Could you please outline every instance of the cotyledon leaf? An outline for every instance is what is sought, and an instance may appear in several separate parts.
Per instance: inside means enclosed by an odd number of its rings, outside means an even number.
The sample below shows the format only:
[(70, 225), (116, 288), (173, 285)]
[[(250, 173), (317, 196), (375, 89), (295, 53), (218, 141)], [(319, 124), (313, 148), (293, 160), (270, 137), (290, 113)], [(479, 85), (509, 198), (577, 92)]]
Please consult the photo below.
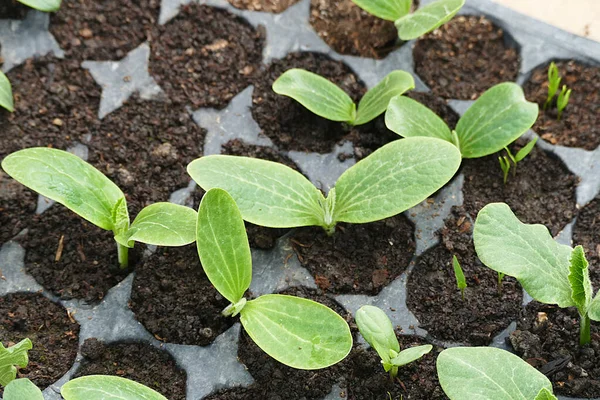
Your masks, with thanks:
[(534, 400), (557, 400), (557, 397), (553, 395), (551, 391), (546, 388), (542, 388)]
[(18, 343), (6, 348), (0, 342), (0, 385), (5, 386), (10, 382), (15, 379), (17, 372), (16, 366), (23, 368), (27, 366), (29, 360), (28, 355), (28, 351), (32, 349), (32, 343), (30, 339), (27, 338), (22, 340)]
[(396, 96), (390, 102), (385, 115), (385, 121), (387, 128), (403, 137), (435, 137), (453, 143), (452, 134), (446, 123), (430, 109), (418, 102), (410, 98), (403, 96)]
[(412, 4), (412, 0), (351, 0), (357, 5), (369, 13), (379, 18), (390, 21), (394, 21), (409, 13)]
[(433, 346), (428, 344), (429, 345), (424, 345), (412, 347), (403, 350), (394, 358), (389, 362), (393, 365), (398, 366), (402, 366), (410, 363), (419, 359), (426, 354), (428, 354), (433, 348)]
[(394, 350), (396, 353), (400, 352), (400, 347), (394, 329), (390, 320), (383, 310), (377, 307), (368, 305), (364, 305), (356, 312), (355, 319), (360, 332), (363, 337), (375, 350), (384, 362), (390, 362), (390, 350)]
[(14, 107), (12, 91), (11, 85), (8, 79), (4, 73), (0, 70), (0, 106), (6, 109), (11, 112), (14, 112)]
[(11, 381), (4, 389), (3, 400), (44, 400), (43, 394), (40, 389), (28, 379), (24, 378)]
[(589, 318), (595, 321), (600, 321), (600, 292), (599, 290), (596, 294), (596, 295), (590, 304), (588, 310), (588, 314)]
[(572, 299), (579, 311), (581, 315), (586, 315), (589, 306), (592, 300), (593, 290), (589, 275), (589, 265), (584, 253), (583, 247), (580, 245), (574, 248), (571, 254), (568, 278), (572, 289)]
[(406, 41), (415, 39), (437, 28), (450, 20), (461, 9), (466, 0), (438, 0), (416, 10), (414, 13), (406, 15), (394, 22), (398, 31), (398, 35), (401, 39)]
[(45, 12), (53, 12), (59, 9), (61, 4), (61, 0), (17, 0), (24, 4), (35, 9)]
[(61, 389), (61, 394), (65, 400), (169, 400), (159, 393), (137, 382), (116, 376), (96, 375), (90, 376), (85, 376), (74, 379), (64, 384)]

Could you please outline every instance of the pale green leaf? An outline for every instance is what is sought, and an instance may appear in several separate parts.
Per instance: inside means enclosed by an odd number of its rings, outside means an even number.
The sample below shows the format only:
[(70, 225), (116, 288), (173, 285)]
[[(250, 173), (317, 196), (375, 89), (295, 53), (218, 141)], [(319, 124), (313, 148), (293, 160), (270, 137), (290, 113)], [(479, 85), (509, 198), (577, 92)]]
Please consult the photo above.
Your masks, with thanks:
[(410, 363), (419, 359), (430, 352), (434, 347), (431, 345), (422, 345), (409, 348), (403, 350), (394, 358), (389, 362), (392, 364), (399, 367)]
[(219, 189), (211, 189), (203, 196), (198, 213), (196, 241), (199, 255), (204, 271), (211, 282), (221, 295), (233, 303), (237, 303), (242, 297), (250, 285), (252, 274), (252, 260), (246, 232), (243, 220), (234, 200), (226, 191)]
[(589, 275), (589, 265), (584, 253), (583, 247), (579, 245), (572, 250), (570, 261), (568, 279), (571, 286), (572, 294), (572, 299), (579, 311), (581, 315), (586, 315), (588, 307), (592, 300), (593, 290)]
[(11, 112), (14, 112), (14, 107), (12, 91), (11, 85), (8, 79), (4, 73), (0, 70), (0, 106)]
[(297, 101), (312, 112), (324, 118), (334, 121), (354, 121), (356, 114), (356, 106), (352, 99), (340, 88), (330, 81), (314, 73), (301, 69), (290, 69), (281, 75), (273, 84), (273, 91), (278, 94), (290, 97)]
[(27, 366), (29, 360), (28, 357), (28, 350), (32, 350), (32, 342), (28, 339), (24, 339), (11, 347), (5, 348), (1, 342), (0, 345), (0, 385), (5, 386), (15, 379), (17, 372), (16, 366), (23, 368)]
[(294, 368), (309, 370), (320, 369), (333, 365), (345, 358), (352, 348), (352, 336), (348, 325), (344, 319), (328, 307), (307, 299), (292, 296), (272, 294), (262, 296), (247, 303), (240, 313), (242, 324), (249, 335), (260, 348), (277, 361)]
[(116, 376), (96, 375), (79, 377), (72, 380), (63, 385), (61, 389), (61, 394), (65, 400), (169, 400), (159, 393), (137, 382)]
[(390, 21), (394, 21), (409, 13), (412, 4), (412, 0), (351, 0), (358, 6), (369, 13), (379, 18)]
[(417, 101), (404, 96), (397, 96), (391, 100), (385, 115), (385, 121), (387, 128), (403, 137), (432, 137), (442, 139), (453, 144), (452, 134), (445, 122), (431, 110)]
[(24, 378), (22, 379), (17, 379), (12, 381), (5, 387), (3, 400), (44, 400), (43, 394), (39, 388), (28, 379)]
[(600, 292), (599, 290), (596, 294), (596, 295), (590, 304), (588, 310), (588, 314), (589, 318), (595, 321), (600, 321)]
[(55, 149), (38, 147), (21, 150), (7, 156), (2, 162), (2, 167), (7, 174), (22, 184), (39, 193), (65, 206), (87, 220), (103, 229), (114, 230), (113, 208), (118, 201), (125, 196), (117, 186), (98, 170), (78, 157), (65, 151)]
[(550, 390), (546, 388), (542, 388), (534, 400), (557, 400), (557, 397), (552, 394), (551, 390)]
[(530, 154), (534, 147), (538, 139), (536, 136), (533, 140), (532, 140), (526, 145), (518, 151), (514, 158), (514, 162), (519, 162), (523, 160), (526, 156)]
[(485, 206), (478, 214), (474, 229), (474, 243), (477, 254), (483, 264), (494, 270), (516, 278), (528, 293), (539, 302), (550, 304), (557, 304), (562, 308), (576, 305), (571, 298), (571, 288), (568, 277), (571, 253), (572, 249), (568, 246), (557, 243), (552, 237), (545, 226), (524, 224), (518, 220), (509, 207), (503, 203), (493, 203)]
[(395, 22), (396, 27), (398, 31), (398, 36), (405, 41), (415, 39), (439, 27), (449, 21), (461, 9), (466, 0), (439, 0), (418, 9), (414, 13), (406, 15)]
[(454, 272), (457, 283), (457, 287), (462, 291), (467, 288), (467, 285), (464, 273), (456, 256), (457, 255), (453, 255), (453, 260), (452, 258)]
[(195, 160), (188, 165), (187, 170), (191, 177), (205, 190), (216, 188), (224, 189), (234, 198), (245, 220), (260, 226), (286, 228), (304, 226), (322, 226), (324, 218), (324, 213), (321, 205), (325, 200), (322, 194), (311, 182), (298, 172), (282, 164), (253, 158), (218, 155), (211, 155)]
[(365, 94), (359, 103), (357, 113), (357, 117), (352, 125), (359, 125), (364, 124), (374, 119), (384, 112), (385, 112), (391, 99), (402, 94), (407, 91), (415, 88), (414, 79), (410, 73), (401, 70), (397, 70), (390, 73), (379, 83)]
[(397, 353), (400, 352), (400, 347), (390, 320), (383, 310), (377, 307), (368, 305), (364, 305), (356, 312), (355, 319), (360, 332), (363, 337), (375, 350), (384, 362), (390, 362), (390, 349)]
[(357, 223), (365, 223), (379, 220), (396, 215), (416, 205), (441, 188), (453, 177), (460, 165), (461, 159), (459, 151), (454, 145), (436, 138), (419, 137), (397, 140), (382, 147), (343, 173), (336, 183), (336, 202), (334, 221)]
[(60, 8), (61, 0), (17, 0), (22, 3), (32, 8), (45, 12), (51, 12), (56, 11)]
[(437, 371), (440, 384), (446, 395), (452, 400), (464, 400), (468, 399), (487, 400), (533, 400), (542, 388), (553, 390), (550, 381), (540, 372), (519, 357), (507, 351), (491, 347), (457, 347), (443, 350), (437, 358)]
[(499, 151), (517, 139), (533, 126), (538, 116), (538, 107), (537, 103), (528, 102), (525, 98), (522, 88), (517, 84), (510, 82), (506, 82), (494, 86), (485, 92), (466, 112), (460, 119), (456, 127), (460, 145), (461, 152), (464, 158), (476, 158), (488, 155)]

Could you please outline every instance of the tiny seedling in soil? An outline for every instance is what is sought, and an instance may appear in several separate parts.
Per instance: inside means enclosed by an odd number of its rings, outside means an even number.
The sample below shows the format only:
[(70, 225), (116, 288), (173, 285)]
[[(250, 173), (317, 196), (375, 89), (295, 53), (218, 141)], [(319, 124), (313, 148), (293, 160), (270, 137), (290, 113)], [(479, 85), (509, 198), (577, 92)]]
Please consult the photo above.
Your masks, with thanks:
[(187, 168), (189, 175), (205, 190), (220, 188), (228, 191), (237, 203), (245, 220), (254, 224), (274, 228), (286, 228), (306, 226), (322, 226), (330, 236), (335, 232), (337, 222), (366, 223), (381, 220), (398, 214), (416, 205), (438, 190), (452, 178), (460, 165), (460, 154), (456, 147), (442, 140), (422, 137), (397, 140), (382, 147), (344, 172), (330, 191), (327, 197), (299, 172), (281, 164), (252, 158), (218, 155), (205, 156), (190, 163)]
[(501, 203), (487, 204), (479, 213), (474, 228), (474, 242), (477, 254), (483, 264), (494, 270), (516, 278), (526, 291), (537, 301), (547, 304), (555, 304), (563, 308), (575, 306), (580, 314), (580, 345), (590, 344), (590, 320), (600, 321), (600, 291), (593, 299), (593, 289), (589, 276), (588, 264), (582, 246), (572, 247), (558, 243), (554, 240), (546, 227), (536, 224), (524, 224), (517, 219), (508, 205)]
[(42, 392), (35, 384), (28, 379), (24, 378), (12, 380), (4, 389), (3, 398), (5, 400), (44, 400)]
[(317, 74), (301, 69), (289, 69), (274, 82), (272, 88), (275, 93), (293, 98), (313, 113), (330, 120), (345, 122), (353, 126), (365, 124), (382, 114), (387, 108), (390, 100), (394, 97), (414, 88), (415, 86), (413, 77), (409, 73), (400, 70), (391, 72), (377, 85), (365, 94), (357, 106), (350, 97), (338, 86)]
[(4, 73), (0, 70), (0, 107), (4, 108), (12, 113), (14, 110), (14, 106), (13, 99), (12, 90), (10, 82)]
[(28, 339), (24, 339), (16, 344), (7, 348), (0, 342), (0, 385), (5, 386), (15, 379), (17, 374), (17, 367), (23, 368), (27, 366), (29, 360), (28, 355), (28, 351), (32, 349), (32, 342)]
[(454, 272), (457, 284), (458, 289), (460, 290), (463, 301), (465, 298), (465, 290), (467, 287), (467, 283), (463, 271), (456, 255), (453, 255), (453, 260), (452, 260)]
[(357, 5), (369, 13), (379, 18), (394, 22), (397, 29), (399, 38), (404, 41), (415, 39), (439, 27), (449, 21), (461, 9), (466, 0), (438, 0), (418, 9), (414, 13), (409, 13), (412, 6), (412, 0), (351, 0)]
[(558, 89), (560, 86), (561, 79), (558, 68), (554, 62), (551, 63), (548, 69), (548, 93), (547, 98), (544, 104), (543, 109), (544, 111), (548, 109), (551, 105), (554, 97), (558, 91)]
[(570, 96), (572, 91), (571, 89), (567, 89), (567, 85), (563, 85), (561, 92), (558, 97), (557, 100), (557, 120), (561, 120), (564, 109), (566, 108), (569, 102)]
[(2, 162), (2, 167), (6, 173), (17, 181), (38, 193), (65, 206), (83, 218), (103, 229), (113, 231), (117, 244), (119, 264), (123, 269), (128, 267), (128, 249), (133, 247), (136, 241), (152, 245), (169, 246), (181, 246), (192, 243), (195, 239), (195, 228), (196, 212), (191, 208), (164, 202), (152, 204), (142, 209), (131, 225), (124, 193), (116, 185), (98, 170), (78, 157), (65, 151), (48, 148), (28, 148), (8, 155)]
[(518, 162), (522, 161), (527, 155), (531, 153), (538, 139), (536, 136), (535, 138), (522, 148), (514, 156), (508, 147), (504, 147), (507, 153), (507, 156), (502, 156), (498, 157), (499, 162), (503, 173), (503, 179), (505, 185), (507, 183), (508, 175), (511, 168), (511, 160), (514, 165), (513, 172), (513, 176), (516, 175), (517, 167)]
[(390, 320), (387, 316), (384, 311), (377, 307), (365, 305), (358, 310), (355, 317), (357, 325), (362, 336), (375, 350), (381, 358), (381, 362), (385, 371), (389, 373), (391, 378), (395, 378), (398, 373), (398, 368), (419, 359), (433, 349), (433, 345), (425, 345), (412, 347), (401, 351), (399, 343)]
[(199, 257), (205, 273), (217, 291), (231, 303), (222, 313), (226, 316), (235, 316), (239, 314), (242, 325), (250, 337), (263, 351), (276, 360), (293, 368), (310, 370), (324, 368), (335, 364), (345, 358), (352, 348), (352, 336), (348, 325), (344, 319), (328, 307), (310, 300), (293, 296), (274, 294), (264, 295), (252, 300), (247, 300), (244, 295), (250, 285), (252, 277), (252, 257), (242, 216), (234, 200), (226, 191), (219, 189), (211, 189), (204, 196), (199, 207), (196, 240)]
[(16, 0), (25, 5), (43, 12), (51, 12), (58, 11), (60, 7), (62, 0)]
[(456, 347), (442, 351), (437, 359), (437, 371), (440, 384), (445, 394), (452, 400), (480, 399), (497, 400), (512, 400), (516, 399), (529, 400), (554, 400), (558, 399), (552, 394), (552, 386), (547, 377), (519, 357), (507, 351), (491, 347)]

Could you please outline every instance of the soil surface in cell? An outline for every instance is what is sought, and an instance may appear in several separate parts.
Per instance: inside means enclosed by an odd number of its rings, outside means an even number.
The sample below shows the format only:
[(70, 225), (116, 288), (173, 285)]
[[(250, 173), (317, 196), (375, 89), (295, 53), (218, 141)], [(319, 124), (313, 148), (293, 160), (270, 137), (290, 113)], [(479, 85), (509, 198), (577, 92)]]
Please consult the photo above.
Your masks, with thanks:
[(159, 247), (156, 252), (137, 265), (132, 289), (130, 305), (137, 319), (159, 340), (172, 343), (204, 346), (212, 343), (217, 336), (227, 330), (235, 321), (231, 318), (222, 316), (220, 312), (230, 304), (215, 290), (203, 271), (195, 243), (181, 247)]
[(297, 229), (291, 238), (291, 243), (302, 265), (309, 270), (322, 290), (337, 294), (365, 294), (374, 295), (389, 284), (407, 268), (415, 250), (414, 225), (402, 214), (380, 221), (364, 224), (354, 224), (338, 223), (335, 234), (329, 237), (322, 227), (308, 227)]
[[(582, 398), (600, 398), (600, 331), (596, 322), (592, 321), (591, 326), (591, 343), (583, 347), (579, 346), (579, 316), (576, 307), (561, 309), (554, 305), (541, 304), (534, 301), (527, 306), (518, 321), (517, 330), (511, 334), (507, 340), (513, 347), (518, 355), (545, 374), (552, 382), (556, 394), (561, 395)], [(590, 271), (597, 288), (599, 280), (597, 272), (594, 280), (594, 272)]]
[(36, 210), (37, 198), (36, 194), (10, 177), (2, 171), (0, 171), (0, 244), (4, 243), (15, 236), (23, 229), (27, 227)]
[[(28, 352), (29, 362), (27, 368), (19, 368), (17, 378), (28, 378), (42, 390), (55, 382), (70, 369), (77, 355), (78, 345), (79, 326), (63, 307), (36, 293), (18, 293), (0, 297), (0, 342), (8, 347), (28, 337), (32, 342), (33, 348)], [(0, 396), (3, 391), (0, 387)]]
[[(575, 175), (571, 174), (560, 160), (536, 146), (532, 152), (523, 160), (519, 162), (514, 176), (514, 164), (509, 172), (507, 183), (503, 184), (503, 174), (498, 161), (498, 155), (505, 155), (505, 152), (477, 159), (464, 160), (462, 171), (465, 177), (463, 190), (465, 208), (474, 220), (479, 210), (489, 203), (496, 202), (504, 202), (508, 204), (519, 219), (525, 223), (540, 223), (548, 227), (554, 237), (574, 218), (577, 211), (576, 207), (575, 190), (579, 180)], [(510, 150), (515, 154), (520, 149), (520, 145), (512, 145)]]
[(517, 49), (507, 44), (508, 40), (503, 30), (496, 26), (489, 20), (481, 16), (457, 16), (449, 22), (418, 40), (413, 51), (416, 72), (431, 89), (434, 93), (442, 97), (447, 98), (466, 100), (473, 100), (485, 91), (496, 84), (507, 81), (515, 81), (518, 74), (520, 61)]
[(250, 80), (260, 66), (265, 38), (264, 28), (254, 29), (248, 22), (224, 10), (201, 5), (192, 4), (182, 7), (178, 16), (159, 28), (160, 35), (151, 42), (152, 53), (149, 67), (151, 73), (161, 87), (174, 102), (190, 106), (196, 109), (202, 107), (224, 108), (232, 98), (250, 84)]
[(81, 348), (81, 353), (84, 357), (74, 377), (79, 377), (89, 375), (111, 375), (129, 379), (142, 384), (160, 393), (171, 400), (186, 400), (186, 375), (185, 371), (177, 367), (176, 361), (165, 351), (159, 350), (148, 344), (138, 343), (120, 343), (107, 345), (96, 339), (92, 338), (85, 341)]
[(19, 2), (15, 0), (3, 0), (0, 6), (0, 19), (7, 19), (20, 20), (25, 18), (30, 8)]
[(61, 205), (55, 204), (48, 211), (34, 217), (25, 236), (19, 239), (26, 251), (25, 262), (25, 270), (34, 277), (39, 284), (62, 299), (81, 299), (88, 303), (96, 303), (103, 299), (109, 289), (125, 278), (137, 261), (140, 245), (129, 251), (129, 269), (121, 270), (118, 263), (117, 248), (113, 233), (97, 227)]
[(557, 93), (547, 110), (543, 109), (548, 93), (548, 65), (535, 69), (530, 78), (524, 85), (524, 90), (528, 100), (536, 102), (540, 105), (540, 115), (533, 128), (543, 139), (551, 143), (566, 146), (583, 148), (587, 150), (594, 150), (600, 143), (600, 67), (595, 67), (583, 65), (574, 61), (562, 61), (556, 63), (561, 77), (560, 88), (565, 85), (572, 90), (568, 105), (564, 110), (561, 119), (558, 121), (558, 112), (556, 106)]
[[(498, 273), (482, 265), (476, 255), (472, 240), (472, 223), (463, 210), (455, 207), (440, 233), (441, 243), (421, 255), (409, 277), (407, 288), (407, 305), (420, 322), (420, 326), (437, 339), (474, 345), (488, 345), (493, 338), (517, 318), (522, 304), (522, 288), (513, 278), (505, 277), (499, 289), (498, 282)], [(454, 254), (461, 265), (468, 285), (463, 298), (457, 286), (452, 261)]]
[(573, 245), (582, 245), (585, 251), (585, 255), (590, 265), (600, 268), (600, 197), (596, 197), (593, 201), (580, 210), (573, 230)]
[(275, 13), (280, 13), (282, 12), (292, 5), (298, 2), (300, 0), (228, 0), (228, 2), (237, 8), (242, 9), (254, 11), (259, 11)]

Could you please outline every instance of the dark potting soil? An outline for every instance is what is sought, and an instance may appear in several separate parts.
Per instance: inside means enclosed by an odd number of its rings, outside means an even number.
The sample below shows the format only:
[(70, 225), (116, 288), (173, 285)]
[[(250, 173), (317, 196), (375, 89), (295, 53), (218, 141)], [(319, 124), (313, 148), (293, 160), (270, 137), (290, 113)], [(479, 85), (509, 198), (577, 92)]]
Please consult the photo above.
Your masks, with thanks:
[[(508, 204), (519, 219), (525, 223), (542, 223), (548, 228), (554, 237), (576, 216), (576, 205), (575, 190), (579, 180), (575, 175), (571, 174), (559, 159), (536, 146), (532, 152), (523, 160), (519, 162), (514, 176), (512, 167), (506, 184), (503, 183), (503, 174), (498, 161), (498, 153), (478, 159), (464, 160), (462, 171), (465, 177), (463, 190), (465, 208), (474, 220), (479, 210), (489, 203), (496, 202), (504, 202)], [(519, 141), (519, 145), (511, 145), (511, 151), (515, 154), (523, 143)]]
[(206, 276), (200, 263), (196, 244), (169, 248), (159, 247), (156, 252), (138, 264), (133, 284), (130, 306), (138, 320), (159, 340), (172, 343), (203, 346), (212, 343), (217, 336), (229, 328), (234, 322), (233, 318), (221, 316), (221, 311), (230, 304), (218, 293)]
[[(498, 273), (482, 265), (476, 255), (472, 239), (472, 222), (461, 208), (454, 207), (451, 215), (445, 222), (445, 227), (440, 231), (441, 243), (432, 248), (419, 257), (414, 268), (409, 277), (407, 287), (407, 305), (420, 322), (420, 326), (438, 340), (466, 343), (474, 345), (488, 345), (493, 338), (517, 318), (522, 305), (522, 289), (514, 278), (504, 277), (500, 292), (498, 285)], [(463, 299), (457, 285), (452, 263), (453, 254), (457, 256), (467, 281), (467, 286)]]
[(4, 243), (15, 236), (23, 229), (27, 227), (36, 210), (37, 198), (36, 194), (11, 178), (0, 169), (0, 244)]
[(128, 273), (136, 264), (140, 252), (139, 245), (129, 251), (129, 269), (121, 270), (118, 263), (117, 248), (112, 232), (103, 230), (88, 222), (63, 206), (55, 203), (48, 211), (34, 217), (25, 236), (18, 239), (26, 250), (25, 263), (25, 270), (34, 277), (39, 284), (62, 299), (81, 299), (88, 303), (96, 303), (103, 299), (109, 289), (126, 277)]
[(125, 57), (127, 53), (146, 41), (151, 35), (151, 31), (157, 23), (160, 9), (160, 0), (63, 0), (60, 9), (56, 12), (51, 14), (50, 31), (54, 36), (65, 53), (66, 57), (80, 60), (95, 60), (99, 61), (118, 60)]
[(415, 251), (414, 226), (402, 213), (398, 215), (381, 221), (364, 224), (338, 224), (334, 235), (329, 237), (321, 227), (306, 227), (295, 230), (291, 238), (291, 243), (302, 265), (309, 270), (322, 290), (337, 294), (349, 293), (374, 295), (388, 285), (406, 269)]
[(530, 78), (524, 85), (524, 90), (528, 100), (536, 102), (540, 105), (540, 115), (533, 128), (543, 139), (551, 143), (571, 147), (578, 147), (593, 151), (600, 143), (600, 67), (587, 66), (574, 61), (560, 61), (556, 63), (562, 78), (560, 86), (566, 85), (572, 91), (568, 105), (563, 112), (561, 120), (557, 120), (556, 94), (551, 106), (544, 112), (543, 107), (546, 101), (548, 92), (548, 79), (547, 74), (549, 63), (534, 70)]
[(224, 10), (203, 5), (193, 4), (182, 7), (179, 15), (168, 23), (158, 28), (160, 35), (151, 42), (152, 53), (149, 68), (151, 73), (172, 101), (198, 108), (203, 107), (224, 108), (231, 99), (250, 84), (250, 80), (261, 64), (265, 35), (264, 28), (254, 29), (247, 21)]
[(31, 9), (23, 4), (15, 0), (3, 0), (0, 4), (0, 19), (7, 19), (20, 20), (26, 18), (27, 12)]
[(552, 382), (556, 394), (584, 398), (600, 398), (600, 331), (596, 322), (591, 322), (591, 344), (581, 347), (579, 343), (579, 316), (575, 307), (561, 309), (554, 305), (541, 304), (534, 301), (525, 308), (518, 321), (517, 330), (511, 334), (507, 340), (513, 347), (518, 355), (545, 374)]
[(600, 268), (600, 237), (599, 233), (600, 225), (600, 197), (597, 197), (583, 208), (579, 212), (573, 231), (573, 245), (582, 245), (585, 251), (585, 255), (590, 265), (595, 267)]
[(496, 84), (507, 81), (515, 81), (519, 71), (520, 58), (517, 50), (503, 31), (489, 20), (482, 16), (457, 16), (449, 22), (432, 32), (424, 36), (416, 42), (413, 53), (416, 72), (431, 89), (434, 93), (442, 97), (465, 100), (473, 100)]
[(85, 341), (81, 348), (81, 353), (84, 357), (74, 377), (79, 377), (89, 375), (111, 375), (118, 376), (138, 382), (160, 393), (171, 400), (186, 400), (186, 372), (179, 368), (171, 355), (148, 344), (142, 343), (125, 343), (105, 344), (97, 339), (93, 338)]
[[(29, 352), (29, 362), (27, 368), (20, 368), (18, 372), (18, 378), (29, 378), (42, 390), (52, 384), (60, 378), (69, 370), (76, 358), (78, 347), (79, 326), (63, 307), (51, 301), (38, 293), (17, 293), (0, 297), (0, 341), (7, 347), (28, 337), (32, 341), (33, 347)], [(0, 396), (3, 391), (0, 387)]]
[(237, 8), (247, 10), (268, 12), (275, 13), (280, 13), (282, 12), (292, 5), (298, 2), (300, 0), (228, 0), (228, 2)]

